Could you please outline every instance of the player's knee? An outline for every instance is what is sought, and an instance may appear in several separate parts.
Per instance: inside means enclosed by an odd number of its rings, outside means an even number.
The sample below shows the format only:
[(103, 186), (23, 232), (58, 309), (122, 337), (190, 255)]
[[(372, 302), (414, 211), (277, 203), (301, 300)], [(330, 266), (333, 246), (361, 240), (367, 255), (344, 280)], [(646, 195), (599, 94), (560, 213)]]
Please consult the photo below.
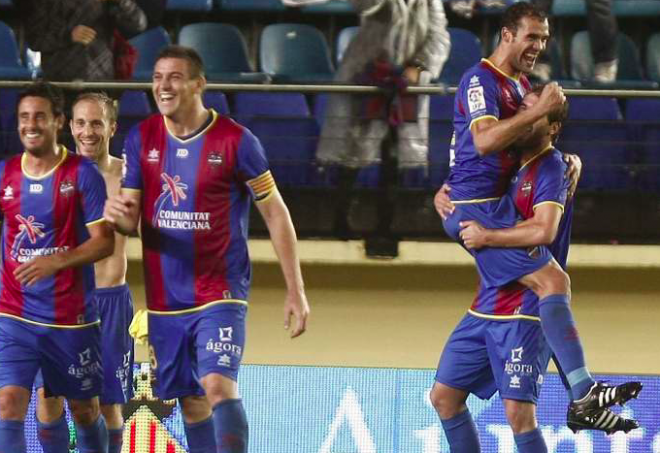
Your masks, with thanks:
[(37, 409), (36, 411), (38, 420), (43, 423), (52, 423), (56, 421), (61, 417), (64, 410), (64, 399), (60, 397), (56, 397), (46, 398), (42, 387), (37, 392)]
[[(462, 392), (457, 390), (436, 382), (433, 387), (430, 393), (430, 399), (433, 406), (441, 419), (450, 419), (457, 415), (465, 409), (465, 401), (462, 397)], [(457, 394), (460, 392), (461, 395)]]
[(190, 424), (199, 422), (205, 420), (211, 416), (211, 407), (208, 399), (204, 396), (188, 396), (179, 399), (183, 417), (185, 422)]
[(87, 426), (91, 425), (96, 422), (100, 414), (100, 410), (98, 401), (93, 399), (94, 400), (79, 400), (75, 401), (71, 400), (69, 402), (69, 407), (71, 411), (71, 414), (75, 422), (80, 425)]
[(201, 382), (206, 394), (207, 399), (212, 407), (221, 402), (228, 399), (234, 399), (239, 398), (238, 390), (236, 382), (225, 376), (221, 375), (218, 373), (210, 373), (202, 378)]
[(123, 425), (123, 421), (122, 408), (120, 404), (109, 404), (107, 405), (101, 405), (100, 408), (102, 414), (106, 422), (108, 429), (120, 429)]
[(519, 434), (531, 431), (536, 428), (537, 424), (535, 412), (535, 407), (534, 403), (509, 400), (504, 400), (506, 416), (514, 434)]
[(7, 420), (21, 421), (25, 419), (30, 395), (28, 390), (12, 386), (0, 389), (0, 419)]

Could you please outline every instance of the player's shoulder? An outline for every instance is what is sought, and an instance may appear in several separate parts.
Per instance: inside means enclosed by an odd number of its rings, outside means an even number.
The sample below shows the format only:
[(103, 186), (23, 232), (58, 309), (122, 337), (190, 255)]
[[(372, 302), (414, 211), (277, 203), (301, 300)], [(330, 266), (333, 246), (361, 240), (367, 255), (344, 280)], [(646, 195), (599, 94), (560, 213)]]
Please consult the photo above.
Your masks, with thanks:
[(163, 127), (164, 119), (160, 113), (156, 113), (148, 117), (131, 127), (127, 135), (127, 139), (133, 139), (131, 138), (141, 137), (142, 134), (152, 133), (159, 128)]
[(469, 68), (463, 75), (460, 82), (461, 86), (466, 88), (472, 86), (481, 85), (494, 82), (496, 79), (496, 75), (490, 67), (486, 60), (482, 60)]
[(547, 174), (560, 175), (563, 177), (567, 169), (567, 164), (564, 160), (563, 153), (559, 150), (553, 147), (552, 149), (545, 153), (539, 161), (539, 165), (541, 169), (543, 174)]

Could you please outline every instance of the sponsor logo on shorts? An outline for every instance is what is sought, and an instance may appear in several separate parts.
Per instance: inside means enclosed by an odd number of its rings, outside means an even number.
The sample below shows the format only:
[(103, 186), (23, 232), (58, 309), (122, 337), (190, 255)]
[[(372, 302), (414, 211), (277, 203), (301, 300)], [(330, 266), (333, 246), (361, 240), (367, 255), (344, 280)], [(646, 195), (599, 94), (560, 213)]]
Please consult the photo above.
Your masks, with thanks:
[(94, 381), (91, 377), (102, 374), (100, 361), (95, 359), (92, 355), (92, 349), (88, 348), (78, 353), (78, 364), (71, 364), (68, 369), (68, 373), (69, 375), (81, 380), (80, 384), (83, 391), (91, 389)]
[(511, 375), (509, 386), (511, 388), (521, 388), (521, 380), (519, 376), (515, 375), (513, 375), (512, 377)]
[(532, 364), (526, 363), (524, 361), (524, 347), (519, 347), (517, 348), (512, 348), (510, 352), (510, 359), (505, 362), (504, 369), (505, 373), (510, 376), (509, 388), (521, 388), (521, 379), (531, 377), (534, 372), (534, 368)]
[(218, 327), (218, 340), (211, 338), (209, 339), (206, 345), (206, 350), (218, 355), (217, 365), (225, 367), (231, 367), (232, 358), (240, 359), (242, 355), (242, 347), (233, 343), (233, 329), (232, 325), (227, 327)]

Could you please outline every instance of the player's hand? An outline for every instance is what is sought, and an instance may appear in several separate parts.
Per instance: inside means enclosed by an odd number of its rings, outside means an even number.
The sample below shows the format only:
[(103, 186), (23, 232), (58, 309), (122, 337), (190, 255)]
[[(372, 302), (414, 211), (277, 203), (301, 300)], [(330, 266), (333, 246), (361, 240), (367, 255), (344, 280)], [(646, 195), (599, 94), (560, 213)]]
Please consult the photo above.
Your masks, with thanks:
[(296, 324), (290, 332), (291, 338), (296, 338), (305, 332), (310, 311), (309, 305), (304, 291), (299, 292), (288, 292), (287, 295), (284, 306), (284, 326), (285, 330), (289, 330), (291, 326), (291, 318), (293, 315)]
[(443, 186), (439, 189), (434, 198), (434, 206), (437, 212), (444, 221), (454, 212), (455, 206), (451, 201), (449, 197), (449, 193), (451, 189), (447, 184), (443, 184)]
[(130, 216), (131, 213), (135, 206), (134, 202), (129, 198), (119, 194), (108, 198), (106, 201), (103, 214), (104, 219), (114, 227), (116, 227), (118, 221), (122, 218)]
[(408, 81), (410, 85), (414, 85), (418, 84), (421, 71), (418, 67), (409, 66), (404, 69), (403, 74), (404, 78)]
[(545, 85), (538, 101), (532, 108), (537, 108), (541, 110), (543, 116), (544, 116), (560, 108), (565, 102), (566, 98), (562, 88), (556, 82), (552, 82)]
[(568, 166), (566, 173), (566, 177), (570, 180), (570, 184), (567, 195), (568, 200), (572, 199), (576, 191), (579, 180), (581, 175), (582, 167), (582, 162), (578, 155), (572, 154), (564, 154), (563, 157)]
[(97, 33), (93, 28), (83, 25), (78, 25), (73, 28), (71, 33), (71, 37), (72, 41), (86, 45), (92, 42), (96, 37)]
[(29, 286), (40, 280), (54, 275), (60, 268), (59, 261), (55, 255), (49, 255), (47, 256), (40, 256), (22, 264), (14, 271), (14, 275), (18, 282), (25, 286)]
[(488, 230), (475, 221), (469, 220), (471, 221), (464, 221), (459, 224), (462, 229), (459, 234), (464, 244), (467, 249), (478, 249), (483, 247), (486, 245), (485, 241)]

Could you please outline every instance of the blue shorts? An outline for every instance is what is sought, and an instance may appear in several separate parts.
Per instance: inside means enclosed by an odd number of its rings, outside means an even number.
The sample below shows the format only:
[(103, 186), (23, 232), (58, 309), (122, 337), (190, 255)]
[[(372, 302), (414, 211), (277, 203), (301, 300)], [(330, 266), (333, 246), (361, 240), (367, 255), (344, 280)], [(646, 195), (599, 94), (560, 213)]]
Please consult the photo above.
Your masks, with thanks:
[(199, 379), (210, 373), (218, 373), (236, 381), (245, 345), (245, 325), (247, 308), (244, 304), (228, 303), (220, 304), (189, 313), (171, 314), (149, 313), (149, 337), (152, 371), (155, 381), (153, 385), (154, 394), (164, 400), (194, 395), (204, 395)]
[(469, 392), (483, 399), (489, 399), (498, 389), (501, 398), (537, 403), (543, 378), (552, 353), (545, 339), (539, 322), (528, 320), (499, 321), (481, 318), (467, 314), (457, 326), (446, 343), (438, 365), (435, 380), (444, 385)]
[(101, 366), (100, 341), (100, 328), (98, 324), (77, 328), (60, 328), (34, 324), (7, 317), (0, 316), (0, 388), (9, 385), (21, 386), (31, 391), (36, 374), (41, 368), (47, 396), (63, 396), (69, 399), (77, 399), (86, 400), (101, 394), (103, 376)]
[[(483, 285), (487, 287), (499, 287), (533, 273), (548, 264), (553, 257), (545, 246), (537, 246), (525, 249), (521, 248), (493, 248), (487, 247), (476, 250), (468, 250), (474, 257)], [(451, 238), (463, 245), (459, 234), (461, 230), (460, 222), (470, 220), (476, 221), (486, 228), (491, 229), (509, 228), (514, 226), (518, 217), (515, 207), (510, 197), (505, 196), (497, 200), (475, 203), (455, 204), (455, 210), (443, 223), (444, 229)]]
[[(100, 398), (101, 404), (126, 404), (134, 395), (133, 386), (134, 342), (128, 331), (133, 315), (133, 304), (131, 295), (127, 284), (106, 288), (96, 288), (95, 295), (101, 321), (101, 351), (103, 371), (103, 386)], [(35, 384), (36, 389), (44, 386), (41, 371), (36, 375)]]

